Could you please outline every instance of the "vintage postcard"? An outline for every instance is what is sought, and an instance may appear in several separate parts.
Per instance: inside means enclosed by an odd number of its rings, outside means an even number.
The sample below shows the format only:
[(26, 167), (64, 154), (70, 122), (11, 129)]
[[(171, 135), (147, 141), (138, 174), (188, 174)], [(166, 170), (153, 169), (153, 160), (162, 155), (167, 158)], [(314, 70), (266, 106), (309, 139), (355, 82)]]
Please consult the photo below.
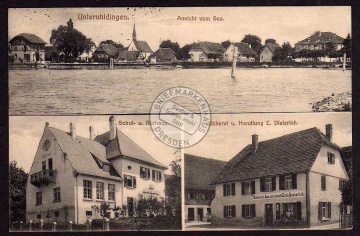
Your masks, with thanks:
[(8, 53), (9, 57), (9, 115), (98, 114), (149, 113), (154, 98), (163, 91), (172, 87), (180, 86), (192, 88), (204, 96), (210, 105), (211, 111), (217, 113), (240, 112), (300, 112), (323, 111), (350, 111), (352, 106), (351, 75), (351, 7), (343, 6), (318, 7), (254, 7), (178, 8), (27, 8), (9, 9)]

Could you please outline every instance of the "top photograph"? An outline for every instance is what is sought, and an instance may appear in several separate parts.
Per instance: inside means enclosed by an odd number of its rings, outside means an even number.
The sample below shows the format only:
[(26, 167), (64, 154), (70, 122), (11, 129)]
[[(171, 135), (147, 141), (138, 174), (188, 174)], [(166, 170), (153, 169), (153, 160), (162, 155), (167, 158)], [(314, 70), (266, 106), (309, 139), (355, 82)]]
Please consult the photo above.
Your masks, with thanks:
[[(150, 114), (154, 104), (167, 97), (166, 90), (175, 91), (174, 100), (188, 111), (199, 113), (193, 105), (176, 98), (176, 92), (181, 91), (180, 97), (189, 97), (192, 103), (197, 103), (204, 98), (209, 106), (208, 113), (287, 112), (347, 112), (352, 110), (352, 61), (351, 6), (320, 6), (314, 7), (213, 7), (167, 8), (15, 8), (8, 9), (8, 47), (9, 115), (48, 115), (103, 114)], [(198, 94), (202, 98), (198, 101), (194, 94)]]

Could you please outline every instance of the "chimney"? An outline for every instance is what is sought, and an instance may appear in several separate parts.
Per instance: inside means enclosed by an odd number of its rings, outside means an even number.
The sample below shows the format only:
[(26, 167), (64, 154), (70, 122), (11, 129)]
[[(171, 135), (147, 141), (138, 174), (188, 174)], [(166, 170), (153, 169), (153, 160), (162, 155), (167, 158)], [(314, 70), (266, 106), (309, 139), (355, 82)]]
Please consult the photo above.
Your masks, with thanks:
[(253, 153), (255, 153), (258, 147), (258, 135), (254, 134), (253, 136), (252, 134), (252, 149)]
[(89, 130), (90, 140), (94, 140), (94, 130), (93, 126), (89, 126)]
[(110, 140), (113, 140), (116, 136), (116, 120), (114, 116), (110, 116), (109, 121), (110, 138)]
[(70, 124), (70, 134), (73, 139), (77, 138), (76, 137), (76, 129), (75, 124), (71, 123)]
[(45, 126), (49, 126), (49, 122), (45, 122)]
[(324, 127), (326, 127), (326, 137), (330, 140), (328, 141), (332, 141), (332, 124), (328, 124)]

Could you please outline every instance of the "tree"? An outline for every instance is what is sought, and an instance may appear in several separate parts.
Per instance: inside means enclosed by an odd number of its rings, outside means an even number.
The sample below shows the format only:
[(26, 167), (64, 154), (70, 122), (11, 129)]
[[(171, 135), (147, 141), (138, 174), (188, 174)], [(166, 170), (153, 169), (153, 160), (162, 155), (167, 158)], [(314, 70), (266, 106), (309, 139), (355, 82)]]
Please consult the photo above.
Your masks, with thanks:
[(226, 41), (221, 42), (222, 45), (225, 49), (228, 48), (231, 43), (230, 40), (226, 40)]
[(58, 51), (62, 52), (67, 56), (65, 57), (69, 59), (73, 62), (78, 55), (85, 51), (90, 50), (90, 43), (92, 42), (90, 38), (88, 38), (80, 32), (73, 27), (73, 23), (71, 19), (67, 22), (67, 26), (61, 25), (57, 29), (53, 29), (51, 35), (50, 41), (53, 45), (57, 47)]
[(180, 59), (185, 60), (189, 59), (190, 58), (189, 53), (189, 52), (191, 49), (195, 44), (196, 43), (191, 43), (193, 44), (188, 44), (184, 45), (181, 49), (180, 47), (179, 54)]
[(269, 44), (267, 43), (273, 44), (277, 44), (276, 40), (271, 38), (265, 40), (265, 44)]
[(293, 47), (292, 48), (289, 42), (284, 42), (282, 46), (275, 49), (273, 59), (274, 62), (289, 62), (291, 61), (295, 51)]
[(119, 49), (123, 49), (125, 47), (120, 43), (116, 43), (112, 40), (103, 40), (105, 41), (101, 41), (99, 45), (99, 46), (105, 44), (110, 44), (114, 46)]
[(345, 39), (344, 38), (343, 44), (343, 48), (339, 51), (341, 51), (341, 55), (342, 54), (346, 53), (347, 58), (351, 58), (352, 54), (351, 47), (352, 49), (352, 42), (350, 34), (349, 33)]
[(9, 165), (9, 206), (10, 222), (19, 221), (24, 221), (25, 223), (26, 217), (26, 186), (28, 175), (22, 168), (17, 166), (17, 161), (11, 161)]
[(331, 42), (330, 41), (326, 43), (324, 51), (324, 54), (330, 58), (334, 57), (335, 53), (335, 45)]
[(173, 42), (170, 40), (165, 40), (160, 43), (159, 48), (168, 48), (172, 49), (175, 53), (177, 58), (179, 57), (180, 53), (180, 47), (178, 43), (177, 42)]
[(245, 35), (241, 42), (248, 43), (255, 52), (259, 55), (262, 47), (261, 40), (261, 38), (257, 37), (259, 36), (249, 34)]

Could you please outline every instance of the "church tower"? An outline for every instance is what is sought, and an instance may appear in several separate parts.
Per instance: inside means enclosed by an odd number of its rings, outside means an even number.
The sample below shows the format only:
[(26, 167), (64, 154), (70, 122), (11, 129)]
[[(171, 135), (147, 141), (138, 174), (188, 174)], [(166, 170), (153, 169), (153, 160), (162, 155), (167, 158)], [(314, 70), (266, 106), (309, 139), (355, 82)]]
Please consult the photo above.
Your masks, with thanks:
[(132, 37), (134, 43), (136, 40), (136, 34), (135, 23), (134, 21), (133, 32)]

